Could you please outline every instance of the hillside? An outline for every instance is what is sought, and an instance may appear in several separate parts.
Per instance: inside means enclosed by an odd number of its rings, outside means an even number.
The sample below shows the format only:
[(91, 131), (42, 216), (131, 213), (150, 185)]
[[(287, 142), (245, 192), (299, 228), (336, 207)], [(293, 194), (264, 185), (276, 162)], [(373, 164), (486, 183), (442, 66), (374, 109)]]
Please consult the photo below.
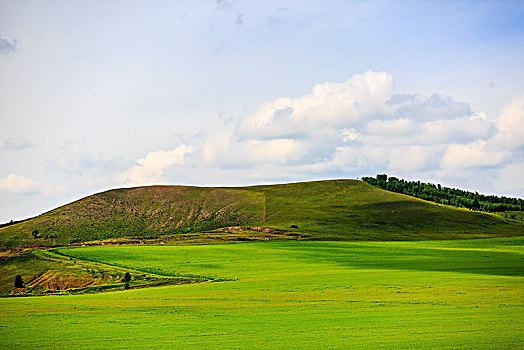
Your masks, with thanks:
[[(180, 186), (151, 186), (134, 188), (111, 190), (87, 197), (61, 207), (29, 220), (0, 229), (0, 246), (12, 246), (32, 244), (54, 245), (121, 237), (150, 238), (188, 232), (192, 230), (204, 230), (227, 226), (240, 225), (251, 223), (260, 223), (264, 197), (261, 192), (235, 189), (204, 188)], [(39, 232), (39, 237), (35, 239), (31, 233), (36, 228)]]
[[(266, 227), (296, 234), (302, 234), (309, 239), (340, 240), (421, 240), (475, 238), (524, 235), (524, 223), (506, 220), (498, 216), (435, 204), (407, 196), (378, 189), (364, 182), (356, 180), (331, 180), (238, 188), (216, 188), (173, 186), (154, 186), (112, 190), (90, 196), (26, 221), (0, 228), (0, 246), (7, 247), (34, 244), (47, 245), (64, 244), (110, 238), (129, 237), (142, 239), (164, 236), (182, 236), (190, 232), (203, 232), (223, 227), (240, 226)], [(36, 228), (39, 232), (38, 238), (34, 238), (31, 233)]]

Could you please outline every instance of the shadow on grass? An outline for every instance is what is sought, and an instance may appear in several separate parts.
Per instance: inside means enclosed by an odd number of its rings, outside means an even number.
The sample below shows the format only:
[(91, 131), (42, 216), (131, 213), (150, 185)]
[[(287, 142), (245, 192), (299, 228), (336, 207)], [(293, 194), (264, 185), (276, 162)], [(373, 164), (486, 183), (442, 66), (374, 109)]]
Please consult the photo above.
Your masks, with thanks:
[(446, 241), (439, 245), (433, 242), (416, 247), (422, 242), (403, 242), (398, 244), (390, 242), (373, 243), (308, 242), (304, 244), (297, 244), (293, 242), (285, 242), (286, 248), (300, 253), (300, 257), (312, 261), (319, 261), (344, 265), (364, 269), (380, 269), (451, 272), (487, 275), (514, 276), (524, 276), (524, 255), (517, 252), (502, 251), (496, 247), (488, 248), (485, 241), (476, 246), (473, 240), (471, 244), (453, 244)]

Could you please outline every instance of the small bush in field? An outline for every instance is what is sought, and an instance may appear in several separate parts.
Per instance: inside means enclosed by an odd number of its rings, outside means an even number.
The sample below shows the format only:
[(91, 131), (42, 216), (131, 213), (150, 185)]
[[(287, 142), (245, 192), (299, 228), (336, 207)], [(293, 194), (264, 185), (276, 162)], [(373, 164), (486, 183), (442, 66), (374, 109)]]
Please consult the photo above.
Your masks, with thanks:
[(21, 275), (17, 275), (15, 276), (14, 287), (17, 288), (22, 288), (24, 287), (24, 283)]
[(131, 276), (129, 272), (126, 272), (124, 276), (123, 281), (127, 283), (130, 281), (131, 281)]

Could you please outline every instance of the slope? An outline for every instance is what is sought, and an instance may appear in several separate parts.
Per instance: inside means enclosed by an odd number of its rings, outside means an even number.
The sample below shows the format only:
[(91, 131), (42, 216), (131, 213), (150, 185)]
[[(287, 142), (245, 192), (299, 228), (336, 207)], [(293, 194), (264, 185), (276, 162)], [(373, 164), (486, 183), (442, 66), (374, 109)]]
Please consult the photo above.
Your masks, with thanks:
[(354, 180), (332, 180), (323, 181), (251, 187), (266, 192), (267, 214), (267, 227), (290, 229), (291, 225), (299, 226), (294, 230), (310, 234), (317, 239), (330, 240), (372, 240), (376, 241), (393, 240), (421, 240), (483, 238), (501, 236), (515, 236), (524, 234), (524, 223), (505, 220), (498, 216), (432, 203), (405, 195), (394, 193), (376, 188), (362, 181)]
[[(17, 246), (30, 244), (49, 245), (63, 244), (121, 237), (149, 238), (234, 225), (241, 225), (249, 223), (260, 223), (263, 206), (263, 193), (236, 189), (204, 188), (181, 186), (149, 186), (135, 188), (110, 190), (84, 198), (23, 222), (0, 229), (0, 246)], [(35, 228), (39, 231), (38, 237), (34, 238), (31, 233)]]
[[(480, 238), (524, 235), (524, 226), (521, 222), (506, 220), (498, 216), (435, 204), (400, 194), (385, 191), (358, 180), (331, 180), (275, 185), (254, 186), (239, 188), (216, 188), (173, 186), (155, 186), (113, 190), (93, 195), (54, 210), (32, 219), (0, 229), (0, 246), (17, 246), (30, 244), (51, 245), (119, 237), (147, 238), (171, 235), (179, 236), (189, 232), (198, 232), (232, 226), (261, 226), (298, 234), (306, 234), (310, 239), (335, 240), (418, 240)], [(36, 228), (39, 232), (39, 237), (34, 239), (30, 233)]]

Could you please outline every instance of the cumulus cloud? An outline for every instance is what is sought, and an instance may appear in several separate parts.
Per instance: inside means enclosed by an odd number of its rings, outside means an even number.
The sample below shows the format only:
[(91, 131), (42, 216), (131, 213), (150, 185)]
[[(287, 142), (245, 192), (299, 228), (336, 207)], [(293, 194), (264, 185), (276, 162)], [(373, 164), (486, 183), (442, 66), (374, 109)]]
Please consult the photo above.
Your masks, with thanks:
[[(466, 103), (454, 100), (452, 97), (435, 93), (427, 98), (421, 99), (419, 95), (414, 95), (407, 99), (404, 97), (405, 101), (399, 104), (390, 102), (395, 99), (394, 98), (388, 101), (390, 106), (400, 106), (400, 107), (397, 113), (406, 117), (419, 120), (431, 120), (454, 119), (471, 113), (471, 107)], [(405, 100), (409, 101), (407, 104)]]
[[(281, 97), (260, 105), (254, 112), (238, 119), (236, 123), (227, 123), (203, 134), (193, 158), (209, 168), (215, 169), (217, 174), (230, 174), (241, 170), (247, 181), (276, 181), (280, 178), (293, 179), (360, 176), (386, 172), (401, 176), (415, 178), (430, 178), (446, 183), (446, 179), (461, 179), (466, 183), (471, 176), (496, 179), (501, 168), (520, 169), (524, 156), (524, 97), (515, 100), (505, 108), (498, 119), (490, 119), (481, 111), (473, 111), (470, 106), (449, 96), (435, 93), (428, 96), (402, 93), (395, 90), (392, 77), (389, 73), (368, 71), (354, 76), (343, 82), (329, 82), (315, 85), (309, 94), (295, 98)], [(469, 175), (461, 178), (456, 175), (460, 173)]]
[(391, 120), (373, 120), (367, 124), (367, 131), (372, 134), (385, 135), (405, 135), (413, 130), (413, 122), (411, 119), (403, 118)]
[(451, 141), (457, 143), (471, 142), (489, 135), (493, 128), (488, 121), (473, 113), (466, 103), (456, 101), (450, 97), (436, 94), (426, 97), (415, 94), (400, 94), (395, 91), (392, 76), (386, 72), (367, 72), (356, 75), (344, 82), (327, 82), (314, 86), (311, 93), (297, 98), (279, 98), (261, 105), (254, 113), (239, 120), (237, 126), (208, 137), (204, 145), (203, 152), (206, 161), (225, 167), (260, 162), (299, 167), (305, 165), (310, 169), (332, 169), (338, 166), (340, 170), (348, 169), (341, 160), (347, 158), (348, 152), (366, 154), (365, 158), (359, 157), (358, 162), (351, 161), (351, 169), (357, 169), (355, 163), (364, 169), (383, 169), (385, 163), (391, 169), (427, 170), (437, 168), (445, 151), (445, 144)]
[(15, 53), (17, 49), (17, 44), (18, 44), (16, 39), (13, 39), (9, 40), (4, 38), (0, 36), (0, 54), (8, 54)]
[(137, 160), (137, 164), (128, 170), (116, 176), (116, 180), (122, 183), (133, 184), (146, 184), (155, 183), (163, 180), (163, 176), (166, 169), (171, 166), (177, 164), (184, 164), (185, 160), (185, 155), (192, 152), (194, 148), (191, 146), (181, 145), (174, 149), (169, 151), (164, 151), (162, 150), (148, 153), (145, 157)]
[(407, 173), (411, 172), (433, 170), (437, 168), (442, 152), (442, 147), (439, 145), (424, 146), (426, 145), (413, 145), (411, 146), (402, 146), (393, 148), (389, 153), (389, 170), (395, 173)]
[(385, 72), (375, 72), (369, 71), (362, 74), (356, 75), (345, 82), (339, 83), (329, 83), (319, 84), (314, 87), (311, 94), (298, 98), (279, 98), (269, 103), (262, 105), (254, 115), (243, 118), (239, 125), (237, 132), (240, 137), (261, 139), (307, 137), (313, 136), (321, 128), (342, 128), (357, 125), (363, 120), (372, 116), (380, 118), (389, 114), (385, 101), (390, 98), (393, 91), (392, 76)]
[(497, 122), (498, 134), (494, 137), (493, 141), (498, 147), (515, 149), (524, 146), (524, 95), (515, 99), (508, 105), (504, 108)]
[(524, 197), (524, 181), (521, 179), (524, 179), (524, 161), (521, 160), (520, 162), (516, 162), (508, 165), (502, 168), (499, 173), (495, 181), (495, 188), (498, 193), (511, 193), (519, 195), (520, 197)]
[(32, 142), (32, 141), (27, 138), (23, 137), (18, 137), (14, 138), (11, 138), (4, 141), (1, 149), (5, 151), (17, 151), (35, 147), (37, 144)]
[(487, 142), (483, 140), (479, 140), (469, 144), (453, 144), (449, 145), (442, 159), (441, 164), (443, 168), (468, 168), (473, 167), (494, 166), (503, 162), (510, 154), (509, 152), (489, 150), (486, 146)]
[(31, 195), (38, 194), (42, 192), (44, 188), (41, 184), (35, 181), (31, 178), (22, 176), (15, 174), (10, 174), (5, 178), (0, 180), (0, 191), (16, 194)]

